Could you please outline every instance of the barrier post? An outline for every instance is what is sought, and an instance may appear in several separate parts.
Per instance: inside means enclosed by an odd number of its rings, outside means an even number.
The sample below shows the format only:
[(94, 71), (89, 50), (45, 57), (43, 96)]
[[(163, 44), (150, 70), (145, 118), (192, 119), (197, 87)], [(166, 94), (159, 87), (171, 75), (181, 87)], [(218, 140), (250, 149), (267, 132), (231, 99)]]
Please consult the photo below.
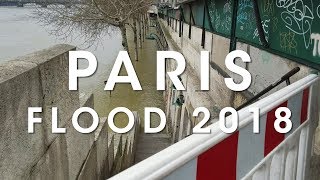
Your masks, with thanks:
[(310, 167), (311, 159), (314, 154), (314, 147), (313, 145), (315, 141), (315, 133), (317, 126), (318, 128), (319, 116), (319, 80), (311, 87), (310, 91), (311, 90), (309, 105), (309, 113), (310, 111), (309, 120), (309, 128), (307, 139), (306, 158), (305, 166), (304, 170), (305, 170), (303, 178), (307, 180), (308, 179), (310, 179)]

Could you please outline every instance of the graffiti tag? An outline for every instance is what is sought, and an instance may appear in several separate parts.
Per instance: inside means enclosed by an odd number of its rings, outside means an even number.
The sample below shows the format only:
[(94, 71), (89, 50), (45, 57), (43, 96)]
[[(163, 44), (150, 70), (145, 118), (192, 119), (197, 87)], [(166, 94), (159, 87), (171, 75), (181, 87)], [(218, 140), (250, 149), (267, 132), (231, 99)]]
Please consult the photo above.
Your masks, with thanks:
[(312, 33), (311, 35), (311, 39), (314, 40), (314, 43), (313, 56), (320, 56), (320, 34)]
[(246, 24), (244, 23), (251, 19), (252, 16), (253, 18), (253, 15), (247, 12), (251, 12), (247, 10), (248, 8), (251, 9), (253, 8), (253, 5), (251, 0), (240, 0), (239, 5), (239, 10), (238, 10), (239, 12), (237, 16), (237, 21), (241, 24)]
[(263, 10), (265, 13), (272, 14), (274, 13), (274, 5), (273, 7), (274, 3), (273, 0), (264, 0), (264, 5)]
[[(269, 27), (270, 19), (265, 19), (267, 20), (264, 20), (261, 22), (265, 35), (267, 42), (269, 38)], [(256, 28), (254, 32), (254, 34), (253, 39), (254, 39), (259, 36), (258, 29)]]
[(297, 43), (295, 39), (295, 36), (296, 34), (290, 31), (291, 32), (285, 33), (287, 32), (282, 32), (280, 35), (280, 44), (281, 48), (290, 53), (293, 52), (297, 54)]
[(311, 7), (306, 4), (305, 5), (306, 0), (277, 0), (276, 3), (277, 7), (282, 8), (285, 10), (281, 13), (281, 17), (287, 28), (291, 31), (298, 35), (299, 35), (303, 36), (305, 48), (309, 48), (311, 41), (310, 37), (311, 35), (311, 29), (314, 17), (312, 0), (307, 0), (310, 1)]
[(209, 16), (210, 14), (212, 24), (214, 24), (214, 27), (216, 30), (225, 31), (229, 32), (231, 28), (231, 18), (232, 14), (231, 9), (231, 1), (229, 0), (224, 4), (223, 8), (223, 12), (224, 14), (222, 15), (218, 12), (215, 1), (210, 1), (208, 5), (209, 7)]

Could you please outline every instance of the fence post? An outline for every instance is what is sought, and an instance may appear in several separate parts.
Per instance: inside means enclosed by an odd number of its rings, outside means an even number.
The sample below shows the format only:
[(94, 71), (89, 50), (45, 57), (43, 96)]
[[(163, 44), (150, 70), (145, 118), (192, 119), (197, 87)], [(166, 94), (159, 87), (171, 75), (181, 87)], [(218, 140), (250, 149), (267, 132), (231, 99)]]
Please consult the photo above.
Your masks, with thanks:
[(314, 151), (313, 145), (315, 137), (315, 131), (318, 126), (319, 118), (319, 99), (318, 95), (319, 91), (319, 80), (313, 84), (314, 85), (310, 87), (310, 91), (311, 93), (309, 97), (310, 97), (309, 106), (309, 129), (307, 138), (306, 157), (305, 167), (304, 178), (302, 179), (310, 179), (310, 166), (312, 155), (314, 154), (313, 149)]
[(230, 48), (229, 50), (230, 52), (236, 49), (236, 35), (237, 19), (238, 6), (239, 6), (238, 0), (234, 0), (233, 3), (233, 7), (232, 20), (231, 33), (230, 44)]

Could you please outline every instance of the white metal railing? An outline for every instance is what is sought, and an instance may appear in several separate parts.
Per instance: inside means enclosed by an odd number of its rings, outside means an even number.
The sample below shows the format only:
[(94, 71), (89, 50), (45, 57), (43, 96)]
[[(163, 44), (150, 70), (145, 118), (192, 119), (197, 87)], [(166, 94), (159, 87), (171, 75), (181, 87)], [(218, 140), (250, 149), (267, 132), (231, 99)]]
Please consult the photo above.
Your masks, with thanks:
[[(309, 75), (303, 79), (239, 111), (239, 129), (236, 133), (230, 134), (223, 133), (219, 128), (218, 123), (210, 125), (211, 130), (211, 134), (194, 134), (158, 153), (115, 176), (110, 179), (138, 180), (143, 179), (182, 179), (184, 180), (203, 179), (292, 179), (293, 176), (296, 179), (305, 179), (307, 173), (312, 142), (312, 137), (317, 126), (318, 118), (318, 75)], [(292, 112), (293, 131), (285, 135), (273, 132), (270, 128), (270, 122), (274, 121), (271, 115), (278, 106), (287, 106)], [(261, 130), (260, 134), (253, 134), (253, 115), (248, 110), (252, 107), (256, 107), (260, 108), (260, 124)], [(226, 125), (230, 126), (231, 120), (227, 116)]]
[(297, 179), (304, 179), (305, 173), (306, 159), (306, 155), (308, 135), (309, 125), (309, 120), (301, 126), (287, 139), (283, 142), (277, 147), (264, 159), (246, 175), (243, 179), (263, 180), (264, 179), (284, 179), (288, 180)]

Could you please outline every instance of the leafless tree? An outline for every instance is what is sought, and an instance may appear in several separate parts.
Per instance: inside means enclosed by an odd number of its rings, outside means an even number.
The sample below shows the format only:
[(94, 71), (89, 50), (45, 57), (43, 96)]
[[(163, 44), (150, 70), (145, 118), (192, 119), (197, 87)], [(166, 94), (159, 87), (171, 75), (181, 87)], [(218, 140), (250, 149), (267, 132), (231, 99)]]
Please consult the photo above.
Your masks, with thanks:
[[(68, 6), (60, 5), (51, 5), (46, 8), (37, 8), (35, 15), (43, 25), (47, 25), (52, 26), (51, 33), (61, 37), (67, 38), (77, 33), (85, 39), (87, 44), (92, 45), (105, 35), (115, 30), (115, 28), (119, 28), (122, 36), (122, 43), (124, 50), (128, 50), (127, 31), (127, 27), (131, 27), (134, 33), (135, 55), (135, 59), (138, 60), (138, 43), (137, 36), (138, 38), (137, 21), (139, 25), (139, 33), (141, 33), (141, 19), (146, 14), (149, 7), (153, 2), (153, 0), (82, 0), (80, 1), (72, 1)], [(146, 22), (144, 18), (142, 22)]]

